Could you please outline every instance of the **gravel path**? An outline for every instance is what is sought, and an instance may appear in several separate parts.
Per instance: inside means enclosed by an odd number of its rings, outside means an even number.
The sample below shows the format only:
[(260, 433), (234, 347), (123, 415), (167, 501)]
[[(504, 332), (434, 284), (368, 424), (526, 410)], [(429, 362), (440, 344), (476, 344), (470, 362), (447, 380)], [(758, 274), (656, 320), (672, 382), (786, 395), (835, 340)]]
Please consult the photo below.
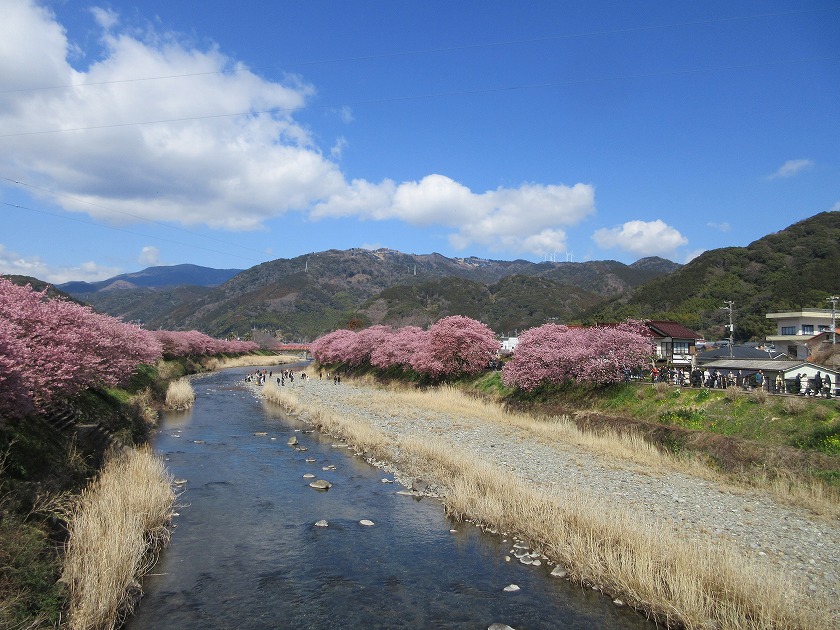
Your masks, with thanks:
[(417, 409), (415, 414), (399, 416), (359, 409), (357, 402), (372, 395), (371, 389), (346, 381), (337, 386), (330, 380), (309, 379), (304, 385), (296, 382), (293, 391), (303, 406), (321, 405), (341, 415), (361, 415), (373, 426), (389, 436), (441, 436), (462, 448), (506, 468), (518, 478), (547, 492), (583, 486), (597, 497), (614, 505), (640, 512), (650, 520), (690, 537), (726, 541), (761, 563), (769, 563), (798, 581), (802, 581), (817, 606), (828, 607), (827, 614), (840, 625), (840, 525), (838, 521), (814, 516), (806, 510), (782, 505), (762, 494), (729, 488), (684, 474), (652, 472), (635, 463), (597, 455), (576, 446), (563, 443), (540, 441), (527, 431), (467, 417), (454, 418), (433, 411)]

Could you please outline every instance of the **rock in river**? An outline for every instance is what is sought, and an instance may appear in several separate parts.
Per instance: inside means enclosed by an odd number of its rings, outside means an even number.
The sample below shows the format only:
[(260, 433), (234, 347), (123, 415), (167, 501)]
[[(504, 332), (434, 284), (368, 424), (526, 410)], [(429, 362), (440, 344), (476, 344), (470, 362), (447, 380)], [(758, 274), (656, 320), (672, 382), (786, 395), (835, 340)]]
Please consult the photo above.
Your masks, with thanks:
[(332, 487), (331, 483), (325, 480), (320, 479), (310, 483), (309, 486), (316, 489), (321, 490), (327, 490)]

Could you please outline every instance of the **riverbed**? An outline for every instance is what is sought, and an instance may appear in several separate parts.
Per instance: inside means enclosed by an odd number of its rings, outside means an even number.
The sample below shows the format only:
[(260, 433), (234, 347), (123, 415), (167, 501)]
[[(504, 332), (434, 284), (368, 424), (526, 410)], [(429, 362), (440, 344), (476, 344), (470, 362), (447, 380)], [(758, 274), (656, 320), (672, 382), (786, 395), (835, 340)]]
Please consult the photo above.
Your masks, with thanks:
[[(242, 380), (253, 368), (224, 370), (195, 380), (196, 404), (190, 412), (166, 413), (152, 444), (181, 485), (172, 542), (143, 584), (145, 595), (128, 627), (133, 630), (171, 628), (487, 628), (496, 622), (515, 628), (654, 628), (635, 611), (618, 607), (600, 593), (552, 576), (550, 565), (526, 566), (515, 559), (512, 539), (483, 532), (472, 525), (449, 521), (437, 500), (406, 495), (392, 477), (356, 457), (347, 448), (273, 406), (258, 401)], [(308, 485), (317, 478), (331, 482), (329, 491), (317, 491)], [(293, 436), (298, 442), (297, 450), (287, 444)]]

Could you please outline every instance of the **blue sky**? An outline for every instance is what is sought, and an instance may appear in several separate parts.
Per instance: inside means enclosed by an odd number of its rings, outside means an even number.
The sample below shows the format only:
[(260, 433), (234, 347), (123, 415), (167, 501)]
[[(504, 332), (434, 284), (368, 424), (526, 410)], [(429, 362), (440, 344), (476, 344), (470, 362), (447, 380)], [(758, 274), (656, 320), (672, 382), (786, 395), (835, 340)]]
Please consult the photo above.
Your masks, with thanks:
[(191, 263), (220, 268), (246, 268), (261, 262), (329, 249), (390, 247), (399, 251), (501, 259), (618, 260), (628, 263), (653, 254), (683, 263), (707, 249), (742, 245), (825, 210), (840, 210), (840, 4), (826, 1), (590, 2), (399, 1), (357, 2), (109, 2), (0, 0), (0, 272), (30, 275), (50, 281), (95, 280), (157, 264)]

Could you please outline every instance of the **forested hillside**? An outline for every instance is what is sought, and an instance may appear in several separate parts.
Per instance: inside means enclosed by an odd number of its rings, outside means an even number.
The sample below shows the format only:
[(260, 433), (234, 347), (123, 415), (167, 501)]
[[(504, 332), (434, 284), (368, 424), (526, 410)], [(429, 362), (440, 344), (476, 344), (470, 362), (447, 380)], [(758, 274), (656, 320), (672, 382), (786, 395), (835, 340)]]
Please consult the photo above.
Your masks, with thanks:
[(772, 322), (764, 317), (767, 312), (800, 309), (804, 307), (828, 308), (825, 298), (840, 292), (840, 211), (822, 213), (758, 240), (745, 247), (731, 247), (706, 252), (672, 274), (658, 278), (605, 304), (592, 309), (583, 316), (586, 321), (618, 320), (628, 317), (675, 320), (712, 338), (721, 338), (729, 334), (723, 329), (729, 315), (722, 309), (725, 300), (733, 300), (735, 309), (735, 337), (740, 340), (761, 339), (774, 331)]
[(448, 258), (439, 254), (413, 255), (385, 249), (375, 250), (354, 249), (345, 251), (333, 250), (267, 262), (244, 271), (218, 287), (137, 288), (115, 289), (80, 295), (89, 299), (98, 310), (133, 321), (139, 321), (149, 328), (192, 328), (221, 336), (231, 334), (244, 335), (255, 328), (275, 332), (287, 339), (311, 339), (331, 330), (352, 324), (362, 326), (374, 323), (427, 325), (446, 315), (461, 314), (483, 320), (496, 331), (505, 332), (540, 324), (553, 319), (566, 322), (599, 302), (615, 296), (660, 275), (672, 272), (680, 265), (660, 258), (647, 258), (628, 266), (617, 261), (563, 262), (498, 261), (473, 258)]

